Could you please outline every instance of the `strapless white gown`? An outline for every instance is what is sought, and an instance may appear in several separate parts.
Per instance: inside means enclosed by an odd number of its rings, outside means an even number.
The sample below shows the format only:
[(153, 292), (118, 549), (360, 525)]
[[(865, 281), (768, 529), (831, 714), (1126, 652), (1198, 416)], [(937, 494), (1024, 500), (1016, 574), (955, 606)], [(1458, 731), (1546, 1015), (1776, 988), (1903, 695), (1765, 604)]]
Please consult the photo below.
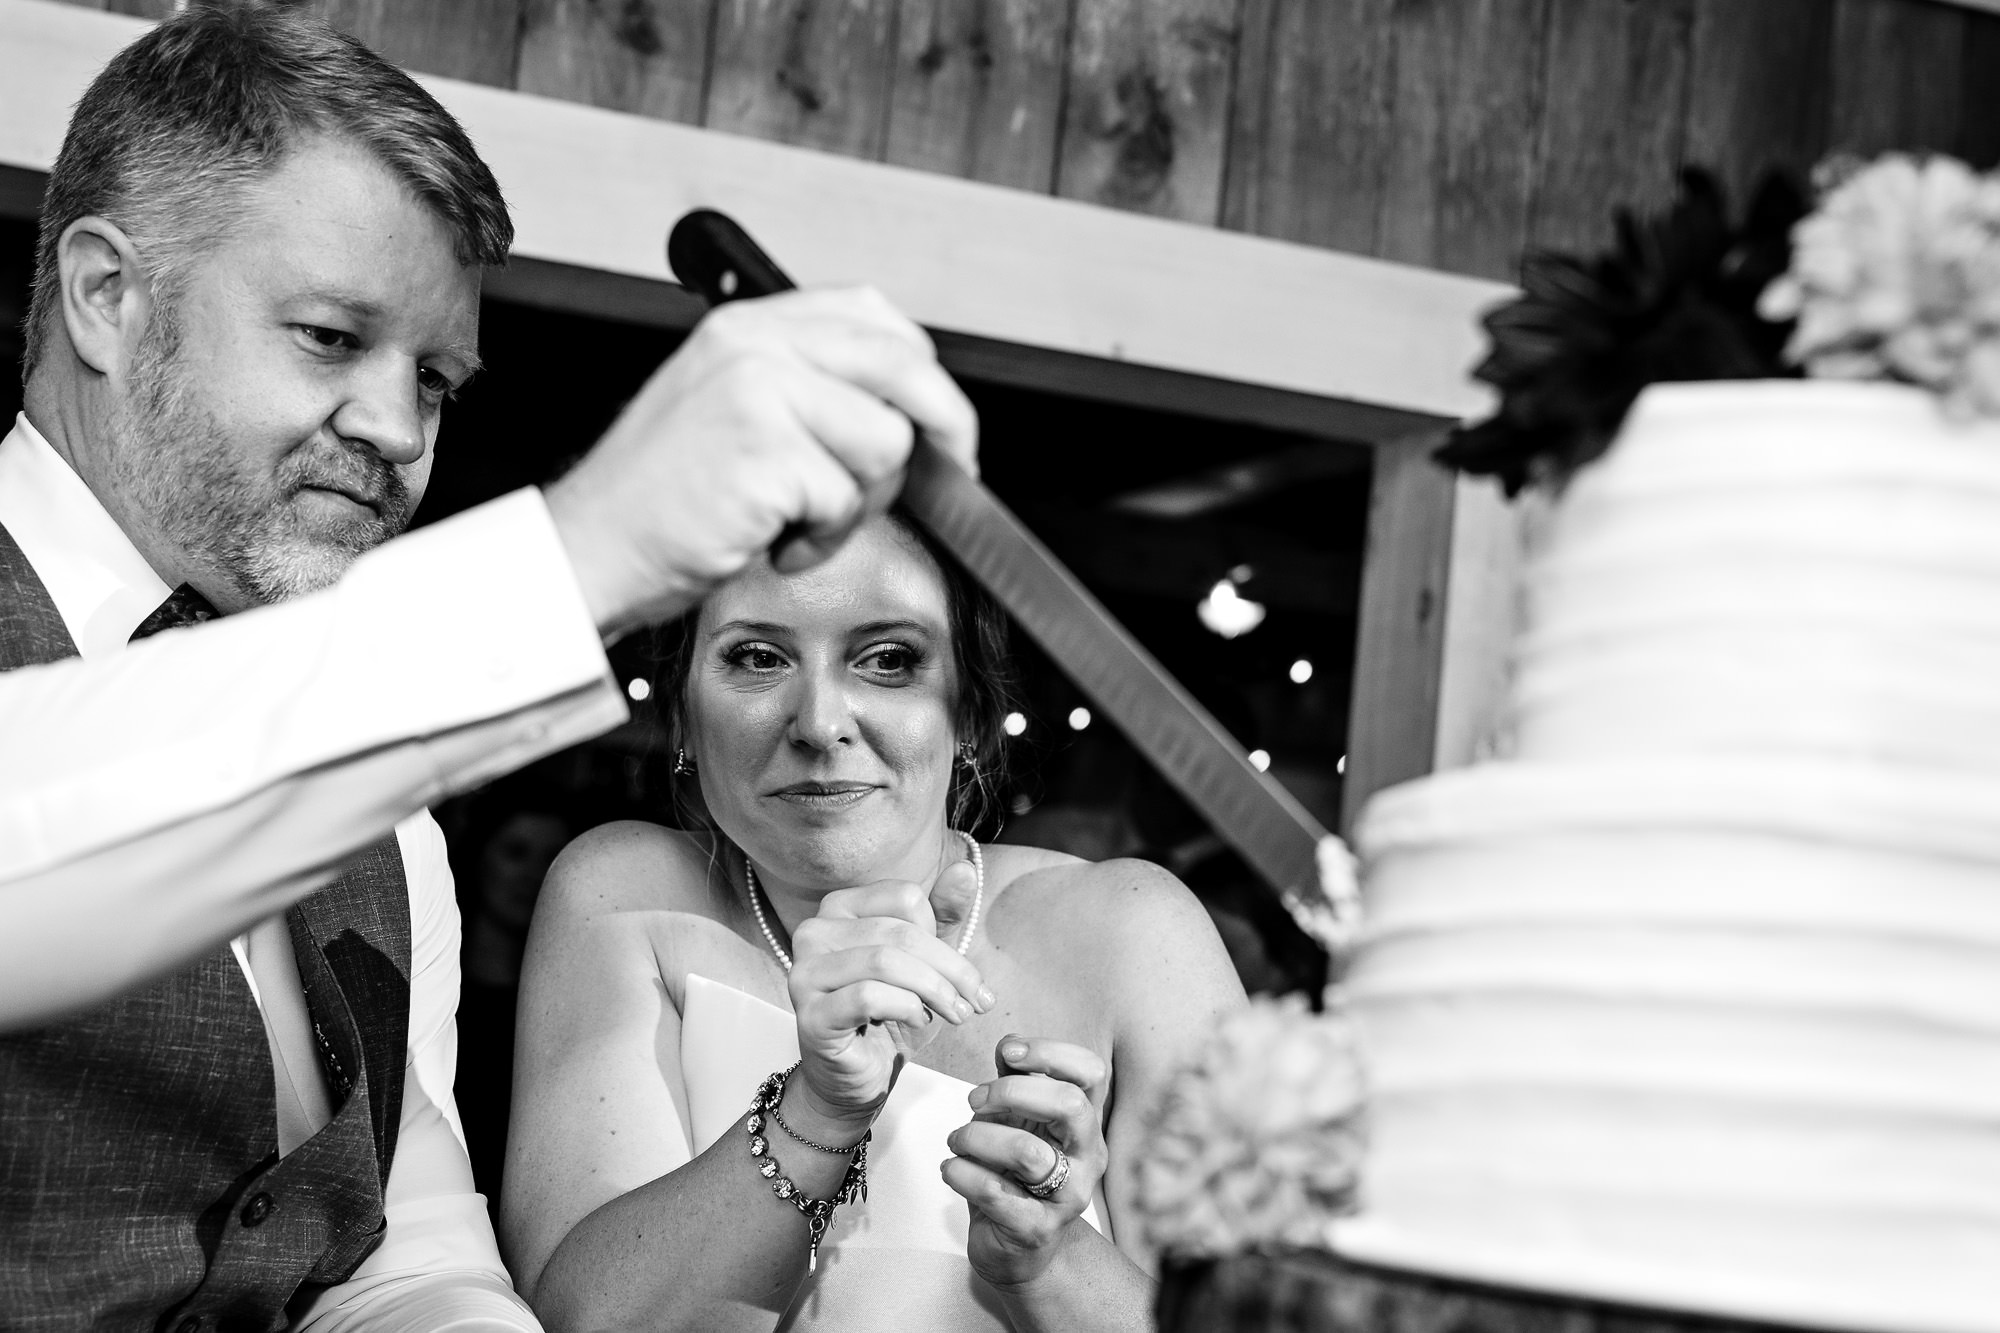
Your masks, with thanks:
[[(839, 1209), (820, 1252), (817, 1274), (807, 1280), (779, 1328), (911, 1333), (1009, 1329), (996, 1296), (972, 1271), (966, 1258), (969, 1206), (940, 1179), (939, 1166), (951, 1153), (945, 1138), (971, 1117), (966, 1098), (973, 1084), (908, 1063), (873, 1130), (867, 1201)], [(697, 974), (687, 976), (680, 1051), (695, 1154), (729, 1133), (741, 1138), (752, 1095), (766, 1076), (798, 1060), (795, 1021), (790, 1012)], [(1093, 1205), (1083, 1219), (1103, 1231)], [(777, 1137), (773, 1151), (782, 1164), (784, 1138)]]

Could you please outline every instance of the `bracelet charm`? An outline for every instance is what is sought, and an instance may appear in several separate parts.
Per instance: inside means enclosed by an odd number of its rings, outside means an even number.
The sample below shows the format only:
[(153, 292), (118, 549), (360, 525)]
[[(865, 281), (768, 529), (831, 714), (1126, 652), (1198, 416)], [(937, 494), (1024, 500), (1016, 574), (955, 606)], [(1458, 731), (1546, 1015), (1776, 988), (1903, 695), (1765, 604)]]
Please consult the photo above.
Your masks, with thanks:
[[(866, 1158), (872, 1130), (864, 1134), (860, 1141), (848, 1149), (832, 1148), (803, 1138), (790, 1130), (777, 1111), (791, 1074), (799, 1067), (796, 1063), (791, 1068), (770, 1075), (758, 1089), (745, 1122), (749, 1150), (761, 1176), (769, 1181), (776, 1197), (793, 1205), (806, 1218), (809, 1234), (809, 1275), (817, 1271), (817, 1254), (837, 1206), (866, 1199)], [(848, 1168), (838, 1188), (830, 1198), (811, 1199), (789, 1178), (782, 1175), (763, 1132), (768, 1122), (775, 1122), (784, 1133), (807, 1146), (830, 1154), (851, 1156)]]

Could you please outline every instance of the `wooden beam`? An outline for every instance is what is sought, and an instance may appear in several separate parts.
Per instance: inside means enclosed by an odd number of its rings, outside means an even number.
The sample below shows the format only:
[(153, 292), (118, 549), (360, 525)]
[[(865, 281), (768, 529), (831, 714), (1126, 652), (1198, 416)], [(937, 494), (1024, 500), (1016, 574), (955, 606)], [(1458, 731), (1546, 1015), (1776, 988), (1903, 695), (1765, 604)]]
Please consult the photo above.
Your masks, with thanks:
[[(687, 208), (712, 205), (733, 213), (806, 283), (872, 282), (928, 327), (997, 343), (1199, 376), (1387, 410), (1387, 420), (1464, 417), (1485, 411), (1490, 399), (1465, 373), (1482, 352), (1477, 314), (1510, 293), (1504, 285), (744, 138), (452, 80), (424, 80), (462, 120), (501, 179), (517, 214), (519, 255), (536, 262), (663, 282), (665, 230)], [(109, 56), (143, 30), (142, 22), (43, 0), (0, 0), (0, 164), (45, 172), (56, 156), (71, 105)]]

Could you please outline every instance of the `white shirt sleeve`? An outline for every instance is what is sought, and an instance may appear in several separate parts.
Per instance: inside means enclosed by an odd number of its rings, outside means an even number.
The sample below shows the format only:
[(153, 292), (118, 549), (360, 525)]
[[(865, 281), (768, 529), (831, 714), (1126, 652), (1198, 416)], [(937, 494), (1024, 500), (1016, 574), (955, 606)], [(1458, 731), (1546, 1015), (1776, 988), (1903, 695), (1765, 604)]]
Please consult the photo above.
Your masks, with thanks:
[(475, 1189), (452, 1092), (456, 1060), (455, 1014), (459, 992), (459, 919), (443, 835), (426, 811), (396, 827), (411, 899), (412, 967), (408, 1060), (397, 1148), (385, 1194), (387, 1225), (384, 1241), (347, 1281), (322, 1291), (294, 1323), (299, 1333), (422, 1333), (437, 1329), (532, 1333), (542, 1326), (511, 1289), (482, 1197)]
[(0, 1031), (34, 1024), (97, 1003), (181, 965), (326, 883), (347, 857), (426, 805), (615, 726), (629, 715), (539, 491), (525, 490), (400, 538), (362, 557), (332, 590), (154, 638), (109, 657), (0, 672)]

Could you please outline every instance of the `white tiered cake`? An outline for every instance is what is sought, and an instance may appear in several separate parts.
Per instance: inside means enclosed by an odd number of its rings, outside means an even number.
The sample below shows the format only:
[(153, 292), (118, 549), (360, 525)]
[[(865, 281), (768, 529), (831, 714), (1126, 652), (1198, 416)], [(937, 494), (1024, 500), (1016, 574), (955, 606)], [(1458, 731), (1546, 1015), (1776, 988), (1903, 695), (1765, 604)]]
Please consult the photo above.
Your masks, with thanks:
[(1462, 1277), (1657, 1306), (1872, 1333), (1963, 1333), (2000, 1329), (2000, 424), (1950, 425), (1927, 393), (1881, 384), (1743, 382), (1656, 386), (1643, 393), (1613, 451), (1578, 475), (1562, 498), (1529, 579), (1512, 696), (1514, 758), (1411, 783), (1378, 796), (1359, 827), (1369, 921), (1349, 985), (1369, 1062), (1371, 1140), (1360, 1216), (1342, 1224), (1335, 1244), (1352, 1257)]

